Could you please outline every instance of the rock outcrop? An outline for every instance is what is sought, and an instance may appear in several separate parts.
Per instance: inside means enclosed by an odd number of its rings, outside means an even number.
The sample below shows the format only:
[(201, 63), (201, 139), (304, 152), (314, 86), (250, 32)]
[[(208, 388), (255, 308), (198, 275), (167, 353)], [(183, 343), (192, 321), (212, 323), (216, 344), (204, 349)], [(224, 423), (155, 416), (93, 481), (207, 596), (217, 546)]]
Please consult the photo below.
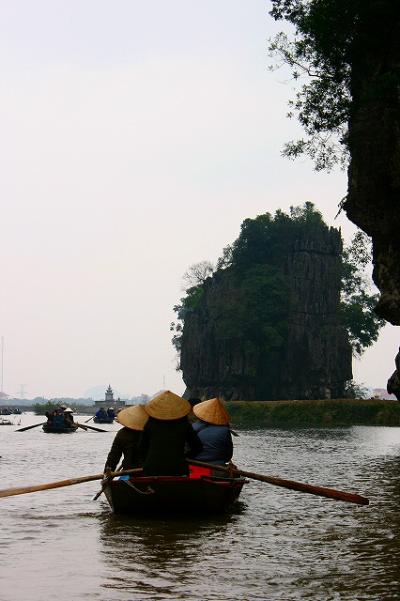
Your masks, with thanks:
[(349, 142), (350, 158), (348, 197), (344, 207), (349, 218), (372, 238), (374, 271), (373, 278), (381, 293), (376, 313), (394, 325), (400, 325), (400, 113), (400, 12), (398, 3), (392, 0), (374, 1), (368, 3), (363, 19), (359, 20), (352, 57), (351, 91), (352, 99), (349, 127)]
[[(204, 292), (197, 306), (185, 314), (181, 345), (180, 365), (186, 386), (185, 397), (211, 398), (218, 395), (227, 400), (259, 400), (339, 398), (345, 396), (345, 383), (352, 378), (352, 355), (346, 332), (340, 324), (339, 309), (340, 274), (342, 242), (339, 230), (325, 227), (315, 229), (308, 237), (294, 240), (288, 249), (280, 271), (287, 287), (285, 294), (287, 303), (281, 303), (286, 325), (282, 332), (282, 342), (269, 349), (256, 332), (246, 337), (246, 328), (242, 328), (242, 335), (237, 334), (233, 323), (229, 328), (229, 307), (231, 299), (241, 300), (242, 294), (241, 282), (230, 268), (218, 272), (204, 283)], [(274, 302), (274, 291), (263, 290), (261, 302)], [(280, 307), (276, 307), (278, 320), (283, 316), (279, 314)]]

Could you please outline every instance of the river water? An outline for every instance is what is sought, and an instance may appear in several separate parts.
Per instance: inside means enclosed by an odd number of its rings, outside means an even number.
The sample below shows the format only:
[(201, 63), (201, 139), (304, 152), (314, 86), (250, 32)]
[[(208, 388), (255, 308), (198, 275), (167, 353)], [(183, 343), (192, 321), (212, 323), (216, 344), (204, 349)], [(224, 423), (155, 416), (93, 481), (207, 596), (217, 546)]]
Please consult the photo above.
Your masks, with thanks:
[[(362, 494), (370, 499), (370, 506), (359, 506), (287, 490), (255, 481), (249, 481), (242, 491), (241, 500), (231, 513), (219, 517), (159, 520), (113, 516), (104, 498), (91, 500), (100, 487), (96, 482), (1, 499), (0, 601), (130, 601), (135, 600), (246, 601), (349, 600), (392, 601), (400, 599), (400, 428), (353, 427), (333, 429), (241, 431), (235, 439), (235, 463), (242, 469)], [(118, 425), (104, 426), (108, 433), (78, 431), (73, 434), (45, 434), (40, 427), (19, 433), (11, 426), (0, 426), (0, 487), (36, 484), (100, 473)], [(23, 414), (21, 426), (43, 421), (32, 414)]]

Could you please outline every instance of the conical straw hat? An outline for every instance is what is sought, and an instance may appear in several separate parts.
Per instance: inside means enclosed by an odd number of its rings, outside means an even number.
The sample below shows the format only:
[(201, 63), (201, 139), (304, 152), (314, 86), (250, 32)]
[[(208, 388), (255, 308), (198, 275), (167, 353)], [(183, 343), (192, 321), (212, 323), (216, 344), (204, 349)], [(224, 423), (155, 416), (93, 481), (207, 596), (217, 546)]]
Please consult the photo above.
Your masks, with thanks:
[(124, 426), (134, 430), (142, 431), (148, 419), (148, 415), (145, 410), (143, 405), (136, 405), (121, 410), (117, 415), (116, 420)]
[(205, 422), (215, 425), (229, 425), (230, 418), (225, 408), (222, 403), (217, 397), (213, 399), (207, 400), (197, 404), (193, 408), (193, 413), (200, 419)]
[(189, 414), (191, 410), (191, 406), (189, 402), (181, 397), (167, 390), (158, 394), (152, 399), (146, 403), (145, 408), (146, 411), (150, 416), (160, 420), (172, 420), (181, 418)]

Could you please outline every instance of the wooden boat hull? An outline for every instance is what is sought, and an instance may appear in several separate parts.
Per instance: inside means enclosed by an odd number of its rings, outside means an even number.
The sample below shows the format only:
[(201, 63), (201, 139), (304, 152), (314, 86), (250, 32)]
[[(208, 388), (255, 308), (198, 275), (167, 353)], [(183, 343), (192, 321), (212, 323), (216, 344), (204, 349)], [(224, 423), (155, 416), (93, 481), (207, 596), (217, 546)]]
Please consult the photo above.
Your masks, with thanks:
[(105, 487), (104, 492), (113, 512), (119, 514), (172, 514), (193, 513), (197, 515), (202, 514), (219, 513), (227, 511), (238, 498), (246, 480), (242, 478), (223, 478), (211, 475), (204, 475), (197, 477), (191, 477), (157, 476), (137, 476), (126, 479), (113, 480)]
[(79, 426), (75, 425), (74, 425), (70, 427), (65, 427), (53, 426), (48, 424), (44, 424), (42, 427), (43, 431), (47, 433), (71, 433), (76, 432)]

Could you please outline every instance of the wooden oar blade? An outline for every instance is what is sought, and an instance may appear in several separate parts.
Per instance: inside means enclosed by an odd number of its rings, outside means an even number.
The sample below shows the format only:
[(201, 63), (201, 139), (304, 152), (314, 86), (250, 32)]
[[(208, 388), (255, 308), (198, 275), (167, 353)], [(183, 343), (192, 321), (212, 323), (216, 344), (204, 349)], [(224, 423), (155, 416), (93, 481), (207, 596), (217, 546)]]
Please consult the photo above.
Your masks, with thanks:
[(356, 493), (350, 493), (335, 489), (325, 487), (321, 487), (289, 480), (257, 474), (240, 470), (237, 470), (242, 476), (285, 488), (298, 491), (334, 499), (353, 503), (361, 505), (368, 505), (370, 500)]
[(99, 432), (107, 432), (107, 430), (102, 429), (92, 426), (90, 426), (86, 424), (85, 425), (75, 422), (78, 426), (86, 430), (89, 429)]
[[(15, 487), (4, 489), (0, 489), (0, 498), (2, 498), (19, 495), (47, 490), (79, 484), (96, 480), (104, 480), (104, 473), (74, 478), (42, 484), (20, 487)], [(118, 476), (138, 473), (142, 472), (142, 468), (134, 468), (130, 469), (107, 473), (107, 477), (111, 479)]]
[(241, 470), (231, 467), (226, 467), (195, 460), (188, 460), (189, 462), (199, 466), (210, 467), (217, 470), (227, 472), (233, 475), (238, 475), (289, 489), (343, 501), (363, 505), (368, 505), (370, 500), (356, 493), (350, 493), (325, 487), (321, 487), (308, 484), (260, 474)]
[(15, 432), (20, 432), (28, 430), (42, 425), (48, 422), (41, 422), (41, 423), (28, 426), (15, 430)]
[(0, 498), (25, 494), (32, 492), (36, 492), (73, 485), (94, 480), (102, 479), (104, 474), (96, 474), (96, 475), (59, 481), (44, 484), (21, 487), (16, 487), (5, 489), (0, 489)]

